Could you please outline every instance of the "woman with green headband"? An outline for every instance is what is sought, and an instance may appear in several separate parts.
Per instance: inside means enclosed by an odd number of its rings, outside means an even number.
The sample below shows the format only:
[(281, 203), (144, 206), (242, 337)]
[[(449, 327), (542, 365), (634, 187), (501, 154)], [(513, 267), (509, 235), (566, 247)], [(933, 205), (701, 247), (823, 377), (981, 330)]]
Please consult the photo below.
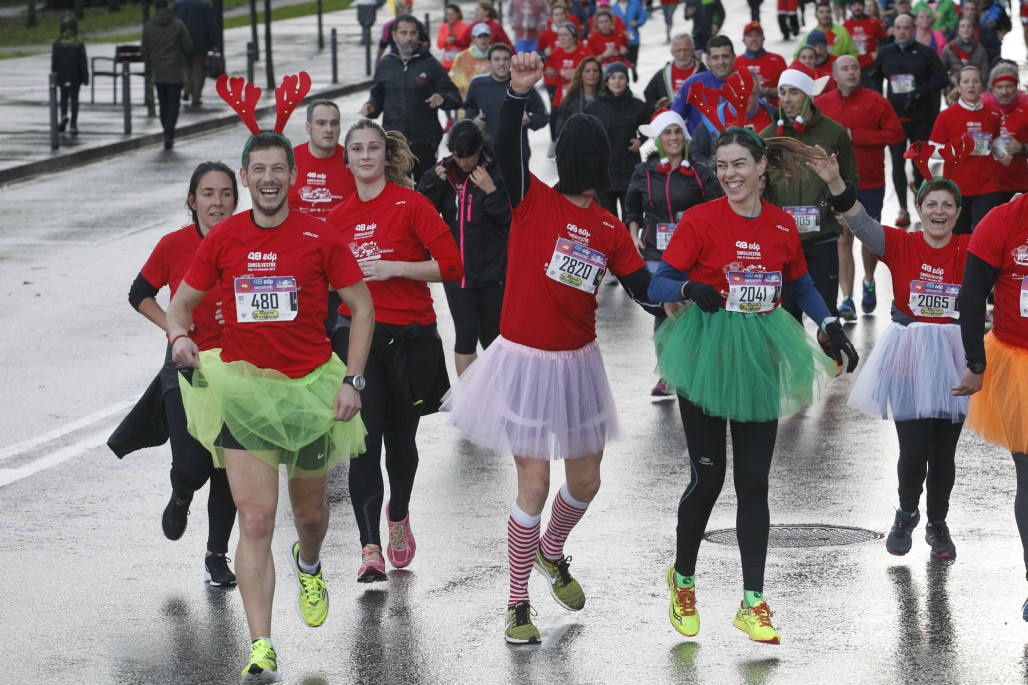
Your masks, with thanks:
[[(742, 562), (744, 597), (732, 624), (760, 643), (778, 644), (781, 638), (771, 623), (772, 614), (762, 595), (769, 532), (768, 481), (779, 420), (814, 402), (827, 381), (837, 375), (846, 355), (848, 372), (856, 367), (858, 357), (836, 317), (832, 316), (808, 274), (795, 218), (760, 197), (765, 175), (772, 168), (793, 177), (805, 175), (805, 161), (825, 154), (789, 138), (762, 139), (749, 129), (731, 126), (723, 131), (715, 146), (716, 174), (727, 196), (690, 208), (681, 218), (648, 290), (650, 300), (665, 302), (671, 316), (657, 332), (658, 370), (678, 395), (693, 477), (678, 506), (677, 557), (665, 574), (671, 597), (669, 613), (673, 627), (687, 637), (699, 633), (695, 586), (696, 560), (706, 524), (722, 488), (726, 467), (726, 429), (732, 432), (735, 488), (738, 498), (737, 532)], [(834, 363), (794, 318), (779, 306), (786, 290), (822, 329), (835, 357)]]
[[(657, 151), (636, 167), (629, 183), (626, 198), (626, 222), (637, 249), (651, 273), (655, 271), (683, 212), (700, 203), (722, 196), (723, 192), (711, 173), (705, 160), (698, 160), (691, 151), (684, 121), (679, 113), (661, 108), (650, 122), (647, 135), (653, 137)], [(664, 381), (660, 380), (651, 391), (653, 397), (673, 397), (666, 389)], [(655, 318), (655, 330), (664, 320), (664, 315)]]
[[(916, 196), (915, 207), (924, 227), (923, 231), (907, 233), (904, 229), (885, 227), (868, 215), (856, 197), (854, 187), (842, 180), (834, 156), (809, 164), (829, 186), (831, 207), (841, 214), (854, 235), (888, 266), (892, 275), (894, 298), (891, 324), (866, 361), (848, 400), (849, 406), (875, 416), (894, 419), (900, 447), (897, 468), (899, 505), (886, 544), (887, 551), (900, 557), (911, 550), (913, 530), (920, 520), (919, 501), (923, 487), (926, 491), (927, 522), (925, 535), (932, 559), (953, 559), (956, 553), (946, 521), (955, 475), (955, 451), (968, 409), (967, 397), (955, 397), (952, 392), (966, 370), (957, 303), (971, 236), (953, 234), (961, 211), (961, 191), (951, 180), (936, 177), (924, 183)], [(928, 161), (934, 148), (919, 142), (907, 153), (929, 179)]]

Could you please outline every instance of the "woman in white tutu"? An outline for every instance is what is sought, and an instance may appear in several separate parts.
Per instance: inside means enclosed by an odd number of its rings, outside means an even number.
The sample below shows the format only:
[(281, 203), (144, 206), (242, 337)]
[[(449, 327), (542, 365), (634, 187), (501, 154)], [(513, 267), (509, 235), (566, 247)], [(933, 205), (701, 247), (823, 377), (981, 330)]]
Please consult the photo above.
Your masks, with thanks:
[[(899, 440), (898, 480), (899, 505), (885, 548), (894, 555), (905, 555), (911, 548), (911, 535), (920, 520), (918, 507), (922, 488), (926, 485), (927, 524), (925, 537), (933, 558), (955, 558), (956, 552), (945, 520), (955, 476), (955, 449), (968, 409), (968, 398), (952, 395), (966, 369), (958, 319), (957, 302), (970, 236), (952, 234), (961, 210), (961, 193), (956, 184), (945, 178), (931, 176), (927, 163), (936, 148), (925, 142), (915, 143), (906, 153), (929, 180), (923, 183), (916, 196), (916, 208), (923, 225), (923, 232), (908, 233), (901, 229), (885, 227), (869, 216), (857, 200), (852, 184), (842, 182), (835, 159), (810, 161), (810, 165), (829, 186), (832, 208), (843, 215), (853, 234), (891, 269), (893, 285), (892, 323), (877, 344), (860, 373), (849, 399), (849, 405), (866, 413), (894, 419)], [(956, 148), (948, 147), (942, 155), (954, 164), (967, 156), (961, 143)]]
[[(609, 269), (636, 300), (643, 302), (651, 278), (623, 223), (595, 202), (595, 190), (607, 187), (609, 149), (601, 123), (589, 114), (575, 114), (566, 121), (555, 146), (559, 181), (553, 189), (529, 172), (522, 153), (521, 122), (529, 92), (544, 74), (541, 60), (536, 53), (520, 53), (512, 58), (511, 84), (501, 110), (494, 152), (513, 207), (500, 335), (460, 378), (443, 403), (452, 413), (450, 420), (468, 439), (494, 450), (511, 450), (518, 474), (518, 495), (508, 522), (508, 555), (511, 579), (504, 638), (511, 643), (538, 643), (542, 637), (531, 621), (527, 581), (533, 566), (544, 576), (557, 603), (574, 612), (585, 606), (584, 592), (567, 568), (570, 558), (563, 555), (564, 541), (599, 489), (601, 460), (606, 440), (617, 437), (619, 424), (595, 334), (596, 289)], [(566, 481), (555, 498), (546, 532), (540, 536), (540, 519), (549, 491), (550, 459), (564, 458)]]

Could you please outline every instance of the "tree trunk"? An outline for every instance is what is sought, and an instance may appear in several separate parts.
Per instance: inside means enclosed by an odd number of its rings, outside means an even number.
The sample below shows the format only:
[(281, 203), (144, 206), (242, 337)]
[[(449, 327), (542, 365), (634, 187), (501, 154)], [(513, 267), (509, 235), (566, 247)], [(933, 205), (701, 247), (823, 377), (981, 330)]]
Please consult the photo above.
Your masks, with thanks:
[(26, 28), (35, 28), (38, 24), (35, 5), (35, 0), (28, 0), (27, 11)]
[(84, 14), (85, 0), (74, 0), (73, 5), (74, 16), (79, 20), (81, 20), (84, 18)]

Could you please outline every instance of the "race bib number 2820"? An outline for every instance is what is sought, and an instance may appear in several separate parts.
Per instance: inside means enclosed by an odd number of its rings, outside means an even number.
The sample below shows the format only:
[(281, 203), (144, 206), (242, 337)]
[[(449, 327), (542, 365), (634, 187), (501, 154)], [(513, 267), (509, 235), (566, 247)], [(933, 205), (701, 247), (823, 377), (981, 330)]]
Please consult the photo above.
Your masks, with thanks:
[(607, 258), (604, 254), (586, 246), (575, 243), (565, 238), (558, 238), (546, 272), (548, 277), (560, 283), (591, 294), (595, 293), (605, 274)]

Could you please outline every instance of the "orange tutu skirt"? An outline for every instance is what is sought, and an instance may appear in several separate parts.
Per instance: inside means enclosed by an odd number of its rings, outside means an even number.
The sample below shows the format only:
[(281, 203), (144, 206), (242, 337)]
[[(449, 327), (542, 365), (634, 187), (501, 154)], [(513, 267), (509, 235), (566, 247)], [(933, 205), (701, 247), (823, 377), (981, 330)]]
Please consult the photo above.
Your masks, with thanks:
[(987, 363), (982, 390), (971, 396), (968, 416), (966, 422), (969, 429), (989, 442), (1005, 448), (1013, 452), (1028, 452), (1028, 349), (1013, 346), (998, 340), (991, 331), (984, 339)]

